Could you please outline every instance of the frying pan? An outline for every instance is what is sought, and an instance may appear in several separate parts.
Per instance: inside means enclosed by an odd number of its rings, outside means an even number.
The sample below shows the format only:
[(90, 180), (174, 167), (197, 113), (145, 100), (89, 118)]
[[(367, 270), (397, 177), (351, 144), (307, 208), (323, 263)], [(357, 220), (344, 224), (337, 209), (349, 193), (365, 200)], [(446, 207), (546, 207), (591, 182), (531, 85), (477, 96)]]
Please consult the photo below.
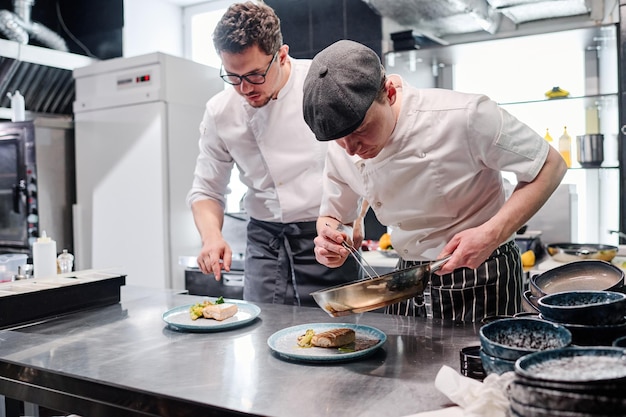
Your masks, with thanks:
[(618, 247), (604, 244), (587, 244), (565, 243), (556, 243), (547, 245), (547, 251), (555, 261), (564, 262), (568, 262), (588, 259), (592, 259), (610, 261), (615, 257), (618, 251)]
[(534, 297), (541, 297), (547, 294), (566, 291), (589, 290), (603, 290), (624, 292), (623, 285), (624, 287), (625, 274), (620, 268), (608, 262), (600, 260), (582, 260), (568, 263), (543, 272), (542, 274), (531, 277), (529, 287), (530, 291)]
[(448, 261), (451, 255), (427, 264), (418, 265), (376, 277), (372, 279), (367, 278), (353, 282), (332, 287), (311, 293), (318, 305), (331, 316), (337, 317), (370, 311), (423, 294), (425, 288), (430, 278), (430, 274), (436, 271)]

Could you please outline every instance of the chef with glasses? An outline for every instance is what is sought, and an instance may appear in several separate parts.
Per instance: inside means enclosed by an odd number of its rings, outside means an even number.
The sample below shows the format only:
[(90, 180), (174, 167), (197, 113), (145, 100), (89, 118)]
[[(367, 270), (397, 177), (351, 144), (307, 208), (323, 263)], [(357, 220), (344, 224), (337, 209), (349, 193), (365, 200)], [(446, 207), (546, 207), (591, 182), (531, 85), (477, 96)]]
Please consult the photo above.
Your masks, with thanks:
[[(322, 177), (327, 144), (317, 140), (305, 122), (302, 114), (303, 84), (311, 61), (289, 57), (289, 46), (283, 43), (279, 19), (268, 5), (247, 2), (233, 4), (222, 17), (213, 34), (213, 43), (222, 60), (221, 78), (231, 86), (208, 100), (200, 127), (199, 154), (188, 200), (203, 245), (197, 259), (201, 270), (220, 279), (222, 270), (229, 271), (233, 252), (221, 233), (231, 171), (235, 164), (240, 172), (240, 180), (247, 188), (242, 204), (250, 219), (247, 230), (247, 242), (244, 271), (244, 299), (248, 301), (312, 306), (316, 305), (309, 293), (320, 289), (354, 280), (359, 272), (355, 262), (349, 261), (337, 270), (318, 264), (315, 258), (314, 241), (322, 191)], [(360, 234), (356, 234), (356, 243), (360, 242)]]

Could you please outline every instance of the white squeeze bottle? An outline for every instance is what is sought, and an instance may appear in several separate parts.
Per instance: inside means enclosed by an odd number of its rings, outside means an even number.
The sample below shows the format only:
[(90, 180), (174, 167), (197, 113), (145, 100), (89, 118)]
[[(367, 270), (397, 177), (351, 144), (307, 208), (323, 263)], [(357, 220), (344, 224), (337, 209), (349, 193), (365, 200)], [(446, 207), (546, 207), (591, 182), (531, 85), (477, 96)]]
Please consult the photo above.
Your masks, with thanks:
[(14, 122), (25, 121), (25, 106), (24, 97), (20, 93), (18, 89), (13, 94), (9, 92), (7, 95), (11, 101), (12, 117), (12, 121)]
[(33, 244), (33, 250), (34, 278), (39, 278), (57, 275), (57, 263), (56, 242), (49, 237), (47, 235), (45, 231), (43, 231), (41, 236)]

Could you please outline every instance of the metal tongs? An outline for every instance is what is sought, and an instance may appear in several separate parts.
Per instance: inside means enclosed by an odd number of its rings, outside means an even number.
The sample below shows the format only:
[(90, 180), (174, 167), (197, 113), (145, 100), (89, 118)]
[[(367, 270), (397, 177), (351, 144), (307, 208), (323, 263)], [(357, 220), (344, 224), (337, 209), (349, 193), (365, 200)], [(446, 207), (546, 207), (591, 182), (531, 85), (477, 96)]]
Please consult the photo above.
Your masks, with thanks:
[(626, 239), (626, 233), (620, 232), (622, 231), (612, 230), (608, 230), (609, 233), (616, 234), (620, 237)]
[[(357, 249), (350, 245), (344, 240), (341, 244), (343, 247), (347, 249), (368, 278), (371, 279), (378, 278), (379, 276), (375, 270), (365, 259)], [(343, 226), (340, 222), (335, 230), (341, 231), (343, 230)], [(325, 226), (332, 227), (327, 222)]]

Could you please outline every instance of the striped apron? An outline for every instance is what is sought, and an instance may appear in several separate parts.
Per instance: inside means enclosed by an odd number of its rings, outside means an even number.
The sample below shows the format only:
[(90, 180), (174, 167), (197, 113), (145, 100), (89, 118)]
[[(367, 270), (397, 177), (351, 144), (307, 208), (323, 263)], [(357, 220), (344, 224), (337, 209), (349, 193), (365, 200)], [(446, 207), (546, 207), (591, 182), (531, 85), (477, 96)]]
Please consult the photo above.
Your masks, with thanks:
[(360, 273), (359, 267), (350, 256), (340, 268), (329, 268), (317, 262), (314, 252), (314, 239), (317, 235), (316, 222), (278, 223), (261, 221), (251, 218), (247, 227), (247, 241), (244, 271), (244, 300), (256, 302), (318, 307), (310, 293), (322, 289), (356, 280)]
[[(522, 281), (523, 273), (519, 248), (514, 242), (510, 241), (497, 248), (486, 261), (476, 269), (464, 268), (457, 269), (451, 273), (443, 275), (431, 274), (430, 295), (426, 290), (424, 296), (420, 296), (386, 307), (384, 313), (409, 316), (430, 316), (429, 311), (432, 307), (432, 318), (471, 322), (479, 321), (486, 317), (496, 315), (513, 315), (521, 310)], [(429, 263), (418, 261), (407, 261), (400, 259), (396, 268), (402, 269), (415, 265)]]

